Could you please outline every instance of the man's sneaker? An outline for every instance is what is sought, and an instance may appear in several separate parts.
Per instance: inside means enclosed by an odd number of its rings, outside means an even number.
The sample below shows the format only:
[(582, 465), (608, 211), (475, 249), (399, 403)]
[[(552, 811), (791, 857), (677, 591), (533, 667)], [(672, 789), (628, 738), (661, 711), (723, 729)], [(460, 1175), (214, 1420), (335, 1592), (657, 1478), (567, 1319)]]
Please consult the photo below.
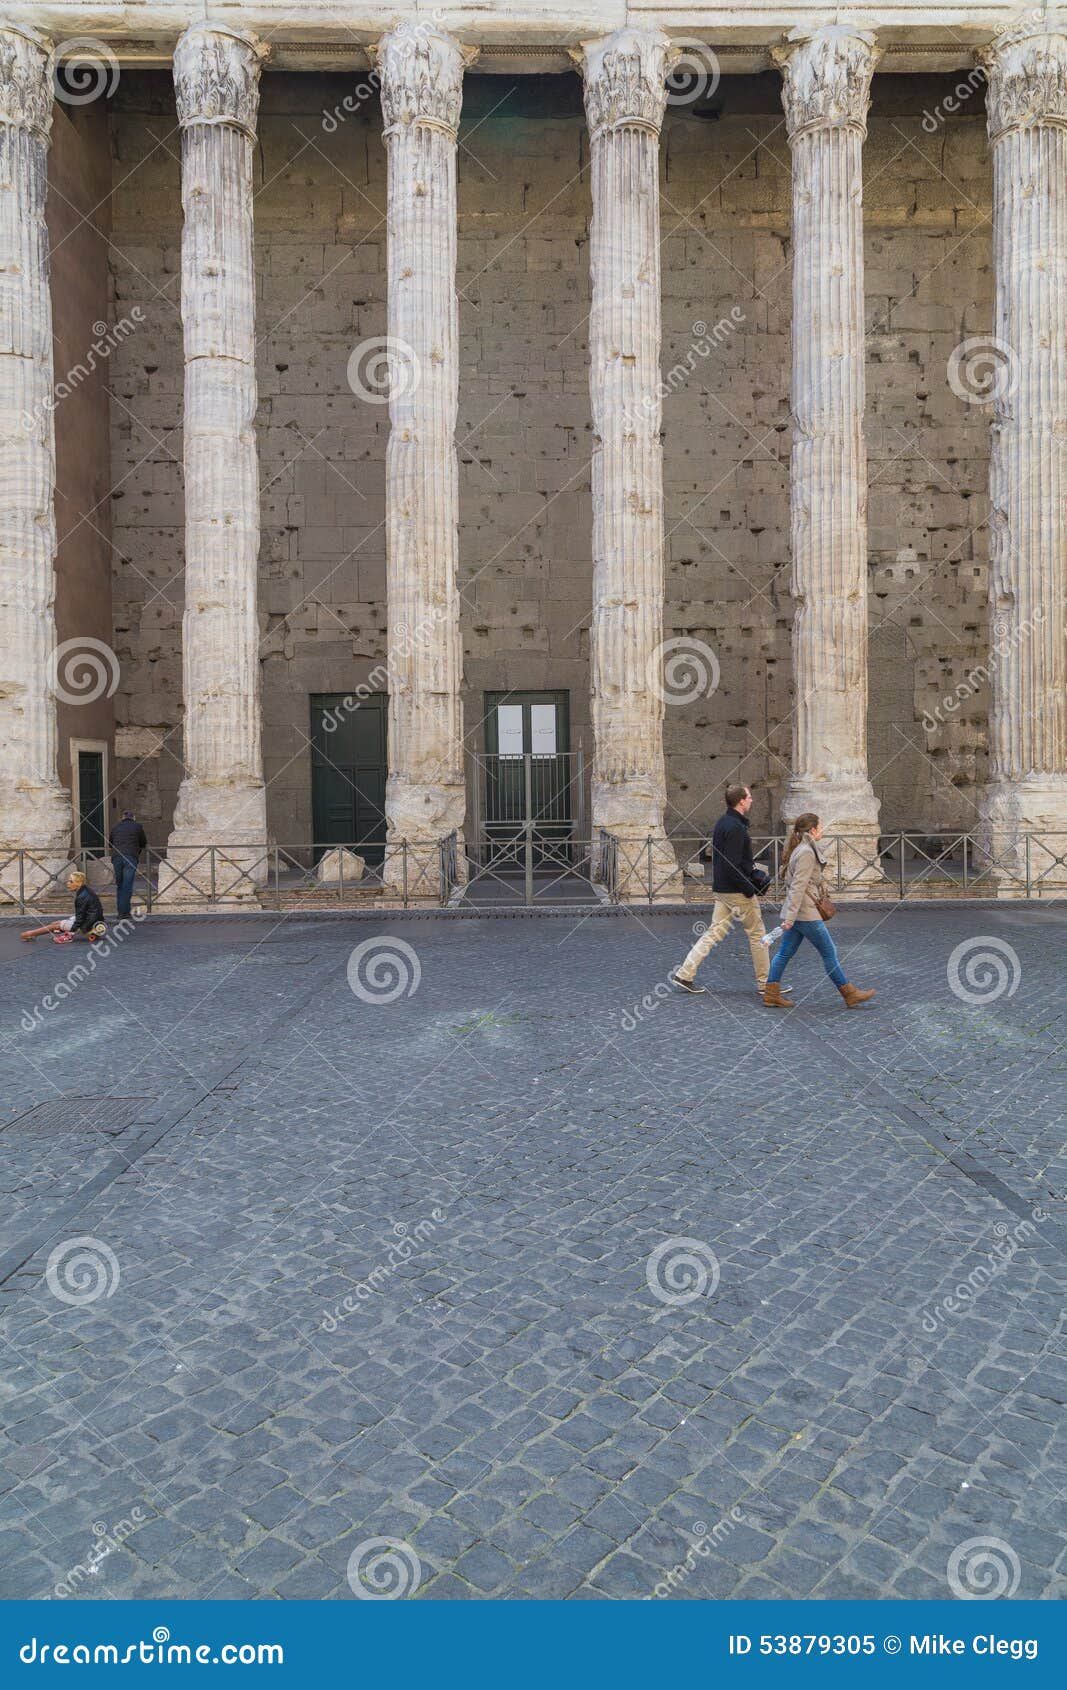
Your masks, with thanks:
[(700, 995), (706, 993), (706, 988), (692, 980), (686, 979), (674, 971), (669, 977), (673, 984), (689, 994)]

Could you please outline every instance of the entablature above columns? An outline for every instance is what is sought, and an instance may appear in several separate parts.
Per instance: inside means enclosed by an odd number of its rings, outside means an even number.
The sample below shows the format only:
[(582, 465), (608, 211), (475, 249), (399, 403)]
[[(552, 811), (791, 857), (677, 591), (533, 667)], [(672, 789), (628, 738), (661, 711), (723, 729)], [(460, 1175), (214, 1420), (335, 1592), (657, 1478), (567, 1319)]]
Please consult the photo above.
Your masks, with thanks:
[[(625, 28), (663, 29), (674, 45), (705, 43), (713, 49), (724, 76), (773, 69), (772, 53), (792, 32), (816, 29), (839, 18), (855, 31), (872, 31), (878, 43), (880, 73), (944, 72), (973, 67), (975, 50), (988, 45), (1018, 18), (1042, 11), (978, 0), (970, 4), (929, 5), (913, 0), (884, 5), (862, 4), (839, 8), (806, 0), (774, 5), (768, 0), (735, 0), (734, 4), (678, 4), (614, 0), (473, 0), (433, 8), (432, 23), (478, 53), (471, 67), (480, 73), (521, 74), (570, 71), (575, 47)], [(358, 0), (339, 8), (335, 0), (307, 0), (297, 9), (290, 0), (216, 0), (207, 7), (211, 20), (257, 35), (270, 46), (270, 67), (277, 70), (334, 71), (368, 68), (374, 43), (405, 19), (427, 20), (426, 8), (408, 0), (385, 5)], [(33, 24), (58, 44), (100, 41), (125, 65), (168, 68), (178, 36), (205, 16), (200, 0), (9, 0), (3, 10), (13, 21)]]

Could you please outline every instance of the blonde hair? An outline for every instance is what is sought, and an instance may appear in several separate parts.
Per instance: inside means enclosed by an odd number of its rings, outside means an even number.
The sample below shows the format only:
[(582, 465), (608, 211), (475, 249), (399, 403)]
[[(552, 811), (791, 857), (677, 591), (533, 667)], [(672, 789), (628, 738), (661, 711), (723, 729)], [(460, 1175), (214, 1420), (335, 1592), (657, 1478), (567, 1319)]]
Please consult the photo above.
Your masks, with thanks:
[(782, 870), (786, 868), (793, 852), (802, 841), (804, 836), (812, 831), (819, 823), (819, 816), (811, 811), (800, 814), (794, 821), (784, 851), (782, 861)]
[(68, 879), (68, 885), (76, 885), (80, 887), (86, 884), (86, 875), (80, 871), (73, 871)]

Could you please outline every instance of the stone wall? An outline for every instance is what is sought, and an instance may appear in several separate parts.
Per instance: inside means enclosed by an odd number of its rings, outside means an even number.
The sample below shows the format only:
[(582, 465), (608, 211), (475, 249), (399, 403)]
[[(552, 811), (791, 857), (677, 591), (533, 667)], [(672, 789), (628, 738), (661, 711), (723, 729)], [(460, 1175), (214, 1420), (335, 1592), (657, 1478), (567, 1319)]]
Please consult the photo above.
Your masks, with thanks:
[[(790, 756), (789, 442), (789, 165), (776, 75), (725, 78), (711, 102), (668, 110), (663, 147), (664, 428), (668, 542), (665, 636), (711, 649), (721, 676), (714, 695), (667, 705), (665, 733), (671, 825), (677, 832), (707, 824), (731, 775), (759, 783), (755, 823), (769, 824)], [(928, 743), (921, 717), (986, 651), (984, 540), (989, 410), (956, 397), (946, 375), (952, 349), (991, 324), (990, 185), (980, 89), (943, 123), (937, 108), (959, 79), (878, 76), (865, 159), (870, 483), (871, 772), (886, 826), (966, 826), (984, 770), (986, 694), (980, 692)], [(256, 205), (259, 296), (264, 742), (270, 827), (281, 844), (310, 836), (309, 693), (352, 690), (385, 656), (383, 489), (387, 407), (356, 397), (346, 377), (352, 349), (385, 334), (384, 158), (376, 96), (345, 112), (358, 78), (270, 73), (264, 78)], [(460, 150), (461, 546), (468, 744), (477, 745), (484, 690), (568, 688), (573, 734), (588, 750), (589, 485), (587, 140), (577, 77), (469, 77)], [(126, 73), (114, 105), (113, 311), (141, 304), (145, 325), (115, 353), (112, 435), (116, 561), (114, 623), (123, 676), (116, 702), (129, 796), (163, 840), (180, 776), (181, 474), (181, 333), (178, 313), (179, 151), (169, 79), (162, 73)]]
[(47, 214), (51, 255), (54, 343), (57, 549), (56, 616), (57, 641), (70, 655), (61, 657), (56, 675), (68, 696), (57, 707), (59, 781), (71, 789), (71, 739), (89, 740), (113, 746), (114, 706), (108, 691), (115, 673), (93, 641), (106, 648), (112, 645), (112, 575), (108, 377), (112, 338), (109, 333), (108, 270), (110, 163), (107, 111), (102, 104), (72, 105), (56, 102), (53, 122)]
[(112, 110), (112, 317), (118, 321), (138, 307), (143, 320), (137, 334), (126, 339), (111, 362), (111, 453), (114, 647), (122, 669), (116, 696), (116, 765), (121, 803), (135, 808), (154, 846), (165, 845), (181, 773), (181, 651), (183, 507), (181, 470), (183, 369), (180, 312), (180, 142), (170, 77), (124, 74)]

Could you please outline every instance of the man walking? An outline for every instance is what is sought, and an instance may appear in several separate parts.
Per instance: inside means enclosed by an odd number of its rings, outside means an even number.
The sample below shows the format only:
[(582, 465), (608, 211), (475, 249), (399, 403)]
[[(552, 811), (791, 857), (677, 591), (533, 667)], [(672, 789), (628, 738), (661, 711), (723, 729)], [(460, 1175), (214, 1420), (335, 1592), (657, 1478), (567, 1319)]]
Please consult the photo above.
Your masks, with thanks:
[(711, 949), (725, 938), (735, 917), (742, 923), (748, 940), (758, 989), (761, 995), (766, 985), (769, 968), (769, 952), (763, 942), (764, 930), (758, 899), (768, 883), (767, 871), (754, 863), (747, 818), (752, 802), (751, 792), (745, 785), (737, 784), (726, 787), (726, 811), (716, 824), (712, 836), (713, 887), (715, 898), (711, 922), (671, 977), (680, 988), (691, 993), (702, 993), (707, 989), (694, 981), (695, 972)]
[(112, 828), (109, 841), (112, 854), (112, 864), (116, 885), (116, 905), (119, 918), (128, 918), (131, 913), (131, 900), (137, 868), (141, 853), (147, 847), (147, 840), (143, 828), (134, 818), (131, 810), (125, 810), (120, 821)]

